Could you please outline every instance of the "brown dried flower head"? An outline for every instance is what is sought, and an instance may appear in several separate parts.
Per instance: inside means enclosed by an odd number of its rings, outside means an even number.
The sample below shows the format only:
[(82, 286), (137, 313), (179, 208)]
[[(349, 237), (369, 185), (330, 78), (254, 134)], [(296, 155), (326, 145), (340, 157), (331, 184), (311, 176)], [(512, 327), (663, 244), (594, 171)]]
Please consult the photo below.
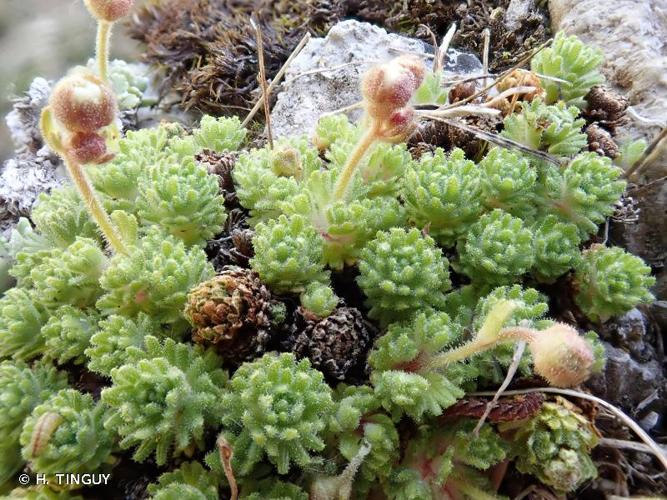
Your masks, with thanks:
[(540, 79), (534, 72), (521, 69), (515, 69), (498, 83), (497, 88), (499, 92), (518, 87), (533, 87), (535, 91), (518, 94), (517, 99), (530, 102), (536, 97), (543, 95), (545, 91), (542, 87)]
[(200, 284), (189, 293), (184, 315), (193, 327), (193, 340), (198, 343), (207, 347), (214, 347), (223, 358), (235, 362), (240, 362), (250, 360), (262, 355), (272, 335), (272, 324), (282, 321), (284, 314), (284, 307), (280, 302), (273, 300), (271, 293), (260, 280), (258, 275), (252, 271), (232, 266), (226, 268), (217, 276)]

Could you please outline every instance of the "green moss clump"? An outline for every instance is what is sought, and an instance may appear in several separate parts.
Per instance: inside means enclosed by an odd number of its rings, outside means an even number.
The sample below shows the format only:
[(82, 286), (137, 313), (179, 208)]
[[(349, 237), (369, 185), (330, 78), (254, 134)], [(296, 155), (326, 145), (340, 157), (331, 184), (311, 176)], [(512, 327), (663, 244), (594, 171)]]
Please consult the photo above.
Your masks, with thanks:
[(43, 193), (38, 197), (38, 201), (31, 213), (31, 218), (40, 234), (47, 238), (53, 245), (63, 248), (67, 248), (79, 237), (97, 239), (98, 235), (97, 227), (90, 217), (82, 200), (73, 185), (54, 189), (48, 194)]
[(593, 86), (603, 83), (605, 79), (598, 69), (604, 60), (603, 54), (600, 50), (587, 46), (576, 36), (568, 36), (562, 31), (557, 33), (552, 46), (544, 48), (531, 59), (531, 69), (541, 75), (558, 78), (567, 82), (566, 84), (545, 78), (541, 79), (542, 86), (546, 91), (546, 102), (553, 103), (562, 100), (568, 104), (581, 108), (585, 108), (585, 97)]
[(97, 307), (103, 314), (119, 314), (132, 318), (142, 312), (161, 323), (185, 325), (185, 320), (182, 315), (188, 292), (195, 285), (213, 276), (213, 269), (202, 250), (198, 248), (187, 249), (182, 241), (161, 232), (158, 228), (154, 228), (133, 247), (129, 255), (117, 254), (111, 260), (108, 267), (99, 279), (103, 294), (97, 302)]
[(462, 363), (451, 367), (448, 373), (430, 368), (429, 361), (437, 354), (454, 346), (460, 341), (462, 332), (460, 326), (452, 322), (447, 314), (431, 311), (419, 313), (411, 322), (397, 323), (390, 325), (386, 334), (379, 338), (369, 356), (369, 364), (372, 368), (371, 381), (376, 395), (381, 404), (396, 420), (406, 414), (418, 422), (429, 416), (441, 415), (443, 409), (449, 407), (465, 395), (459, 384), (466, 379), (474, 377), (476, 371), (468, 369)]
[(92, 371), (108, 377), (113, 369), (134, 362), (143, 357), (144, 342), (147, 336), (159, 337), (162, 331), (159, 325), (147, 315), (140, 313), (133, 319), (118, 315), (112, 315), (99, 322), (98, 329), (89, 340), (89, 345), (84, 352), (88, 360), (88, 368)]
[(43, 353), (45, 342), (44, 338), (41, 334), (42, 327), (47, 323), (49, 316), (47, 310), (39, 299), (22, 288), (11, 288), (0, 299), (0, 359), (11, 357), (18, 360), (27, 361)]
[(143, 224), (157, 225), (179, 239), (183, 240), (186, 245), (201, 245), (221, 231), (226, 218), (223, 198), (219, 193), (218, 179), (207, 172), (206, 168), (196, 163), (193, 157), (183, 161), (173, 157), (152, 165), (143, 173), (139, 180), (136, 206), (138, 215)]
[(301, 216), (293, 216), (289, 217), (283, 216), (257, 225), (253, 242), (255, 256), (251, 261), (251, 266), (270, 287), (277, 292), (299, 292), (304, 290), (308, 284), (315, 282), (328, 282), (328, 273), (324, 269), (322, 262), (323, 240), (314, 228), (308, 224), (307, 220)]
[(570, 492), (575, 490), (584, 482), (597, 476), (597, 470), (590, 456), (591, 449), (598, 445), (599, 435), (593, 425), (580, 414), (574, 411), (569, 404), (548, 402), (543, 404), (541, 411), (538, 415), (527, 421), (500, 425), (502, 431), (513, 430), (511, 452), (516, 458), (516, 465), (519, 471), (534, 475), (544, 483), (562, 492)]
[(479, 168), (474, 162), (465, 159), (464, 152), (457, 148), (447, 156), (443, 150), (438, 148), (432, 155), (425, 155), (407, 171), (404, 181), (403, 194), (406, 204), (408, 219), (419, 227), (428, 227), (429, 234), (441, 244), (445, 246), (451, 246), (483, 212), (482, 176)]
[(99, 317), (94, 310), (83, 310), (68, 306), (61, 306), (41, 329), (41, 334), (45, 341), (44, 353), (47, 358), (55, 359), (61, 365), (70, 362), (81, 364), (87, 361), (84, 352), (90, 343), (90, 339), (97, 330), (97, 324)]
[(0, 394), (0, 486), (11, 480), (24, 464), (21, 454), (20, 436), (24, 421), (38, 405), (44, 402), (54, 393), (67, 386), (67, 379), (65, 374), (56, 370), (52, 365), (42, 362), (36, 363), (31, 367), (21, 361), (3, 361), (0, 365), (0, 386), (3, 390)]
[(460, 259), (455, 263), (456, 269), (464, 273), (474, 281), (491, 285), (497, 285), (508, 284), (516, 281), (533, 266), (535, 257), (534, 240), (533, 232), (524, 225), (523, 220), (497, 209), (482, 216), (476, 223), (471, 226), (467, 234), (457, 242), (457, 249)]
[(151, 499), (158, 500), (174, 500), (178, 499), (185, 500), (218, 500), (219, 496), (218, 485), (218, 481), (211, 472), (206, 470), (199, 462), (186, 462), (177, 469), (171, 472), (166, 472), (159, 477), (157, 483), (149, 485), (147, 489)]

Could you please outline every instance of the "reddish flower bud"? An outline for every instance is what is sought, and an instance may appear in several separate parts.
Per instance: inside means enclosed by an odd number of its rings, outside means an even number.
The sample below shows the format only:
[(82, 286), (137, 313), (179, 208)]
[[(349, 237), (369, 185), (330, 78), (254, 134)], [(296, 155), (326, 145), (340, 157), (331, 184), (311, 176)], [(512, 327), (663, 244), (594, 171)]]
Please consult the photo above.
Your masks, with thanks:
[(116, 105), (114, 96), (110, 88), (99, 78), (90, 72), (77, 72), (64, 77), (55, 87), (50, 99), (50, 104), (55, 117), (62, 126), (71, 132), (94, 132), (112, 123), (116, 115)]
[(414, 109), (410, 107), (404, 107), (393, 112), (387, 121), (387, 129), (383, 131), (383, 138), (388, 139), (402, 139), (411, 133), (414, 127), (415, 123), (414, 119), (415, 113)]
[(423, 64), (417, 58), (409, 56), (402, 56), (384, 64), (373, 67), (364, 75), (361, 87), (362, 94), (365, 100), (368, 113), (372, 116), (379, 119), (386, 119), (397, 109), (405, 107), (420, 84), (424, 76)]
[(134, 0), (83, 0), (86, 6), (93, 17), (100, 21), (115, 22), (124, 17), (129, 13), (133, 6)]
[(543, 331), (536, 332), (533, 339), (529, 344), (533, 359), (535, 371), (552, 385), (558, 387), (570, 387), (578, 385), (583, 382), (590, 376), (592, 367), (595, 360), (591, 347), (584, 338), (579, 335), (575, 328), (565, 324), (558, 323)]
[(69, 143), (69, 150), (76, 161), (82, 164), (99, 163), (103, 163), (111, 159), (111, 155), (107, 152), (106, 142), (104, 138), (96, 133), (84, 132), (77, 132), (71, 136)]

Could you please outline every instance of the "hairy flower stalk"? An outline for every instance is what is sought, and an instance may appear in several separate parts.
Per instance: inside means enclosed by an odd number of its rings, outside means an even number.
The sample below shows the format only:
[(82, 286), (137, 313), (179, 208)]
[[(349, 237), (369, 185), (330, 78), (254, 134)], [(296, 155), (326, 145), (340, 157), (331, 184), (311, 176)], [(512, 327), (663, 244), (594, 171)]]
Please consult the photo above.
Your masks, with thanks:
[(93, 17), (97, 20), (96, 55), (99, 76), (103, 81), (108, 81), (108, 72), (111, 34), (114, 23), (128, 14), (133, 5), (134, 0), (83, 0), (86, 6)]
[[(83, 168), (82, 163), (104, 163), (110, 159), (104, 136), (104, 128), (113, 125), (117, 112), (115, 99), (111, 91), (103, 81), (86, 71), (76, 71), (63, 78), (55, 87), (47, 107), (43, 110), (40, 125), (42, 134), (49, 146), (61, 156), (72, 179), (91, 216), (98, 226), (107, 241), (115, 252), (126, 254), (127, 248), (120, 235), (103, 206)], [(85, 147), (78, 140), (83, 136), (93, 140), (85, 140)]]
[(364, 75), (361, 86), (368, 128), (359, 140), (346, 162), (334, 188), (334, 198), (339, 201), (345, 197), (351, 180), (361, 160), (370, 148), (378, 141), (396, 142), (404, 139), (414, 127), (414, 110), (408, 103), (424, 78), (425, 70), (423, 63), (417, 58), (410, 56), (401, 56), (381, 65), (374, 67)]
[(586, 380), (594, 370), (595, 359), (592, 347), (587, 340), (579, 335), (575, 328), (568, 325), (557, 323), (542, 331), (527, 327), (517, 326), (502, 328), (518, 305), (512, 301), (504, 300), (499, 302), (492, 308), (482, 326), (473, 339), (456, 348), (433, 357), (424, 364), (426, 369), (441, 368), (487, 350), (501, 343), (523, 341), (527, 343), (533, 358), (535, 372), (548, 381), (551, 385), (559, 387), (570, 387), (578, 385)]

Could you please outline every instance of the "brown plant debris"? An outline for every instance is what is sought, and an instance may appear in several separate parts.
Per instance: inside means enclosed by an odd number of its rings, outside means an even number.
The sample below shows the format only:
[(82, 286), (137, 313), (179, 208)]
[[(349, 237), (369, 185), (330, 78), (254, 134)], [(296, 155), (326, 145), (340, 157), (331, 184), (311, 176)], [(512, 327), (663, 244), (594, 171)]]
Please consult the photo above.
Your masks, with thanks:
[(616, 158), (619, 154), (619, 148), (608, 131), (604, 129), (597, 123), (594, 123), (586, 127), (585, 131), (587, 135), (589, 150), (610, 158)]
[(273, 297), (268, 289), (253, 271), (236, 267), (227, 267), (217, 276), (201, 284), (189, 293), (185, 314), (193, 326), (193, 341), (206, 347), (214, 347), (225, 360), (240, 362), (254, 359), (262, 355), (271, 339), (273, 322), (279, 317), (280, 305)]
[(613, 133), (616, 127), (622, 120), (628, 107), (628, 102), (627, 98), (604, 86), (599, 85), (592, 88), (587, 95), (586, 98), (588, 105), (582, 114), (591, 122), (598, 121)]
[(151, 0), (134, 15), (130, 29), (131, 35), (146, 45), (144, 59), (149, 63), (164, 70), (166, 75), (161, 90), (163, 96), (174, 90), (178, 95), (183, 108), (218, 114), (226, 114), (250, 108), (258, 96), (257, 75), (259, 71), (255, 31), (249, 22), (250, 16), (256, 13), (263, 37), (266, 72), (268, 79), (273, 77), (306, 32), (320, 37), (339, 20), (351, 17), (375, 23), (392, 31), (419, 37), (431, 43), (430, 29), (438, 37), (442, 37), (453, 22), (459, 25), (454, 44), (461, 49), (481, 53), (484, 40), (478, 35), (487, 27), (490, 31), (490, 71), (497, 71), (509, 67), (524, 54), (547, 39), (545, 16), (538, 11), (518, 20), (518, 27), (509, 30), (503, 18), (510, 0), (470, 0), (466, 2), (434, 2), (430, 0), (417, 0), (409, 2), (388, 2), (377, 0), (306, 0), (297, 2), (261, 0)]
[[(489, 414), (487, 420), (494, 423), (522, 420), (532, 417), (538, 413), (544, 401), (544, 395), (537, 393), (531, 393), (529, 394), (500, 398)], [(458, 402), (444, 411), (443, 417), (471, 417), (480, 418), (485, 412), (489, 400), (484, 398), (467, 398), (458, 401)]]
[(130, 28), (131, 35), (146, 45), (144, 57), (148, 63), (164, 69), (166, 76), (161, 90), (162, 96), (174, 89), (180, 96), (182, 106), (186, 109), (192, 108), (211, 113), (232, 113), (236, 108), (248, 109), (254, 102), (253, 92), (257, 87), (258, 61), (255, 31), (249, 21), (251, 15), (256, 14), (258, 23), (263, 35), (266, 72), (270, 78), (277, 72), (307, 30), (317, 34), (325, 32), (338, 17), (336, 9), (325, 0), (299, 2), (260, 0), (237, 1), (227, 0), (163, 0), (150, 2), (136, 13)]

